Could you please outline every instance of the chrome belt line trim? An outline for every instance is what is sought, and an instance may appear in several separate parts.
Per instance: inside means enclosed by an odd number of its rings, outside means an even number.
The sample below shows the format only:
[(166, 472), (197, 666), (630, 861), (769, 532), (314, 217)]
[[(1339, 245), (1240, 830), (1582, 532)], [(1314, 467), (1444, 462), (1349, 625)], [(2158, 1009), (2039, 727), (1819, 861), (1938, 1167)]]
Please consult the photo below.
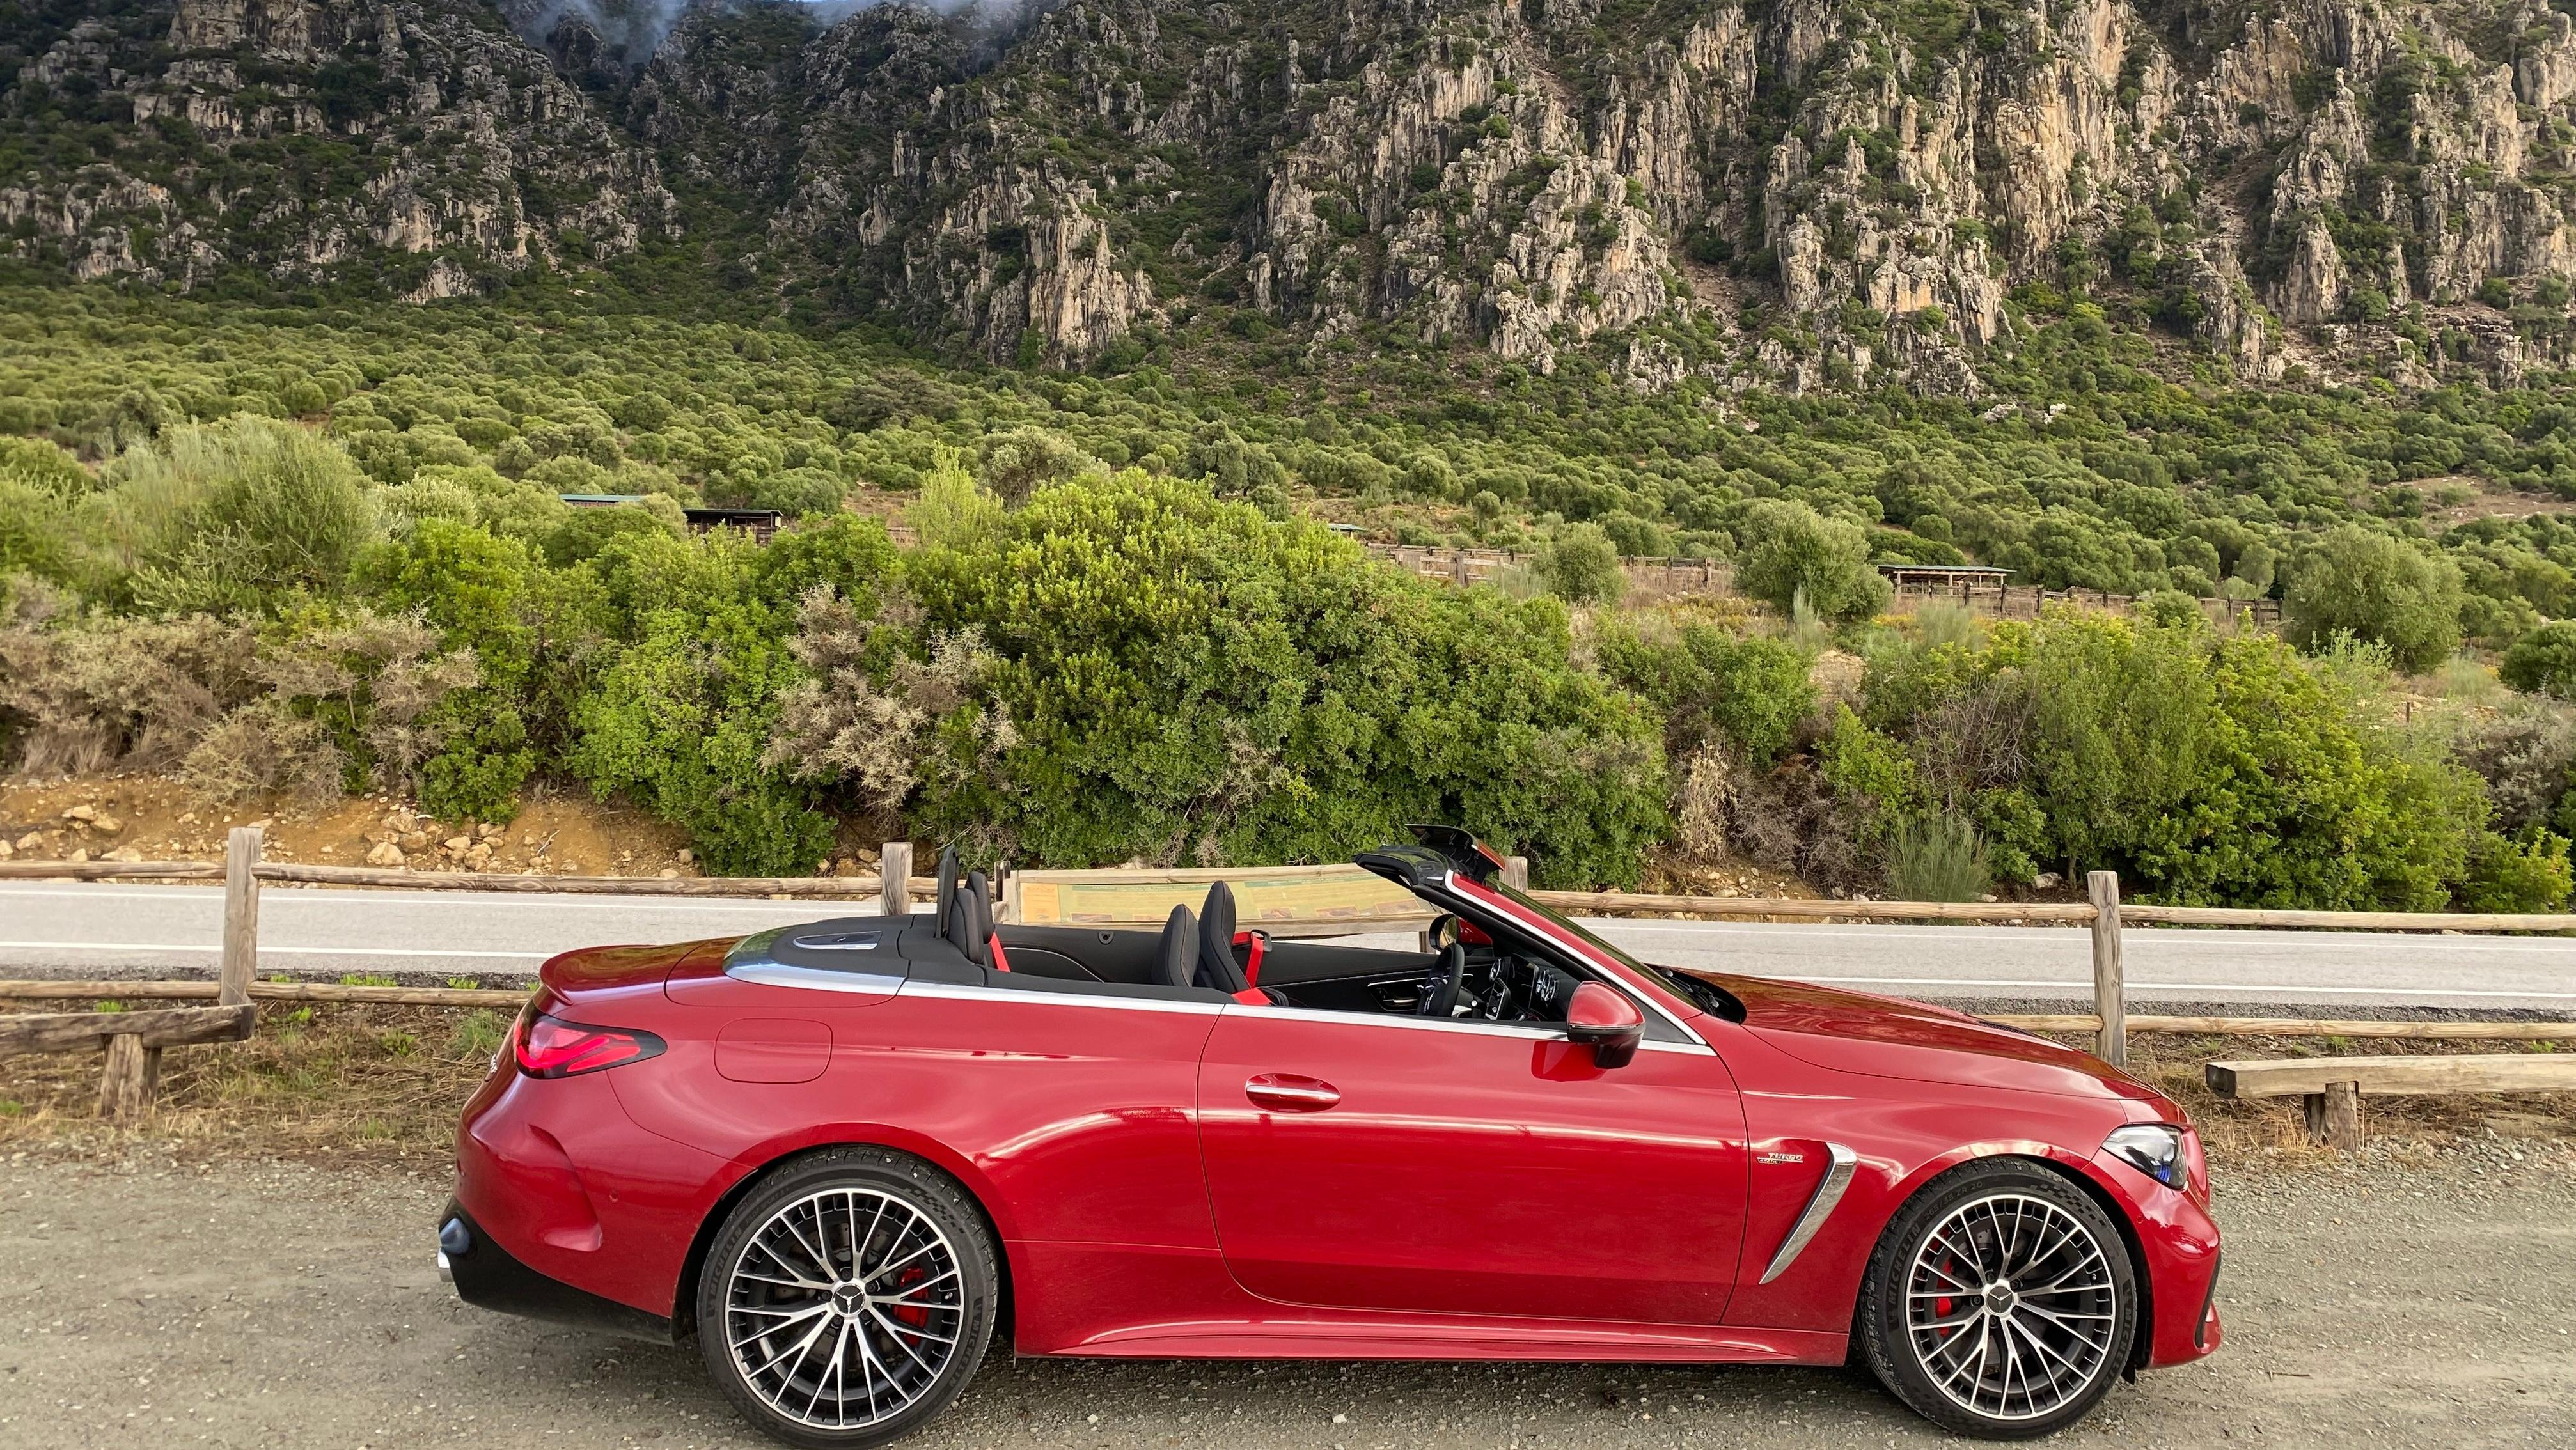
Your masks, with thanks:
[(1853, 1149), (1841, 1144), (1828, 1142), (1826, 1146), (1830, 1159), (1830, 1166), (1805, 1207), (1778, 1248), (1758, 1283), (1768, 1285), (1785, 1273), (1822, 1226), (1844, 1194), (1855, 1172), (1857, 1156)]
[(767, 960), (735, 962), (726, 968), (725, 975), (734, 979), (761, 985), (849, 993), (892, 994), (906, 984), (902, 975), (837, 971), (803, 967)]
[(1195, 1015), (1217, 1015), (1225, 1004), (1211, 1002), (1169, 1001), (1085, 994), (1077, 992), (1030, 991), (909, 980), (903, 983), (899, 995), (906, 997), (1069, 1006), (1086, 1008), (1176, 1013)]

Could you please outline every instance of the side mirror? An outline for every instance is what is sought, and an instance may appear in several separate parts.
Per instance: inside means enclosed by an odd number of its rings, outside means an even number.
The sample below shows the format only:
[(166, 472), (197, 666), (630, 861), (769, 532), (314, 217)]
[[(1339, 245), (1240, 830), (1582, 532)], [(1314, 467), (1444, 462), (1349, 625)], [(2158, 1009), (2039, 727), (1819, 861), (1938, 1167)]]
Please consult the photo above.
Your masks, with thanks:
[(1641, 1011), (1632, 1000), (1604, 984), (1586, 981), (1577, 986), (1568, 1006), (1567, 1035), (1570, 1042), (1591, 1046), (1596, 1066), (1606, 1069), (1623, 1066), (1633, 1058), (1642, 1039), (1645, 1025)]

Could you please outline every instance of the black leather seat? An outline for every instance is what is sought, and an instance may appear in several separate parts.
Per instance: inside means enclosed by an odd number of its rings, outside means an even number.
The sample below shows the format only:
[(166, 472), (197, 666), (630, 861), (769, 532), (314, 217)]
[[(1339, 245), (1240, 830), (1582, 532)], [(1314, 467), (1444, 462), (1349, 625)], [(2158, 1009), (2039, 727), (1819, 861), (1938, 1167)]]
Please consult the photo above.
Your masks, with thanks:
[[(1236, 995), (1255, 989), (1235, 948), (1236, 905), (1229, 887), (1224, 881), (1212, 883), (1199, 916), (1199, 945), (1195, 984)], [(1277, 990), (1262, 988), (1258, 994), (1273, 1004), (1288, 1005), (1287, 998)]]
[(1200, 926), (1188, 907), (1175, 905), (1162, 932), (1156, 959), (1153, 980), (1158, 985), (1187, 988), (1197, 985), (1200, 949)]

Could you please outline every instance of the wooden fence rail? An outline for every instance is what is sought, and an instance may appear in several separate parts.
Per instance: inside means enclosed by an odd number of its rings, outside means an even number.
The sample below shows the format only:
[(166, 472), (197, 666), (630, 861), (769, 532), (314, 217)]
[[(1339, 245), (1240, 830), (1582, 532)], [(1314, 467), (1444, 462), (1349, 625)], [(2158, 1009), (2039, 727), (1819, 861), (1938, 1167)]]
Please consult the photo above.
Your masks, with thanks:
[[(407, 871), (263, 861), (258, 828), (234, 828), (222, 866), (197, 862), (0, 861), (0, 879), (225, 880), (226, 904), (221, 968), (216, 982), (0, 982), (0, 1000), (215, 1000), (215, 1007), (0, 1018), (0, 1053), (107, 1043), (101, 1110), (118, 1117), (148, 1104), (161, 1046), (249, 1035), (256, 1000), (506, 1007), (525, 1001), (524, 990), (386, 987), (255, 980), (259, 883), (404, 889), (839, 900), (874, 896), (883, 914), (906, 915), (916, 897), (936, 893), (936, 879), (911, 876), (912, 847), (887, 843), (881, 877), (711, 878), (578, 877)], [(2128, 1015), (2120, 932), (2126, 924), (2394, 931), (2576, 932), (2576, 915), (2412, 914), (2123, 905), (2114, 873), (2093, 872), (2083, 902), (1964, 903), (1709, 897), (1619, 892), (1533, 891), (1546, 904), (1582, 915), (1850, 921), (1948, 921), (2083, 925), (2089, 929), (2096, 1010), (2089, 1014), (2021, 1014), (1990, 1019), (2033, 1030), (2093, 1033), (2100, 1056), (2124, 1065), (2129, 1032), (2541, 1040), (2576, 1037), (2576, 1022), (2397, 1022)], [(1028, 873), (1027, 884), (1062, 891), (1079, 884), (1136, 888), (1095, 898), (1100, 925), (1157, 925), (1166, 895), (1239, 875), (1250, 886), (1312, 888), (1282, 910), (1312, 914), (1274, 923), (1287, 935), (1381, 931), (1413, 924), (1353, 895), (1330, 867), (1224, 871), (1126, 870)], [(1024, 895), (1006, 872), (1004, 920), (1019, 921)], [(1514, 856), (1504, 874), (1516, 887), (1527, 883), (1527, 862)]]

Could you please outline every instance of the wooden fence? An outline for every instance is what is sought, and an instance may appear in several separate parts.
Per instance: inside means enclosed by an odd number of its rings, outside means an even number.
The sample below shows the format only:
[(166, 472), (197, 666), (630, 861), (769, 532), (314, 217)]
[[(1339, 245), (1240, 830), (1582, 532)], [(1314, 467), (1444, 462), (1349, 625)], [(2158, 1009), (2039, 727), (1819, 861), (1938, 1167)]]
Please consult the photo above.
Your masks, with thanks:
[[(400, 871), (262, 861), (258, 828), (234, 828), (224, 862), (0, 861), (0, 879), (223, 881), (226, 889), (221, 964), (216, 982), (0, 981), (0, 1001), (213, 999), (213, 1006), (142, 1011), (0, 1016), (0, 1054), (106, 1046), (100, 1110), (116, 1118), (147, 1106), (163, 1047), (248, 1037), (259, 1000), (443, 1006), (516, 1006), (527, 990), (394, 987), (256, 980), (260, 883), (407, 889), (873, 901), (879, 912), (900, 916), (937, 889), (935, 879), (913, 876), (910, 844), (888, 843), (879, 877), (645, 879)], [(1955, 903), (1680, 896), (1617, 892), (1535, 891), (1535, 900), (1578, 914), (1779, 921), (2052, 923), (2088, 927), (2095, 1011), (2082, 1014), (1992, 1014), (1987, 1020), (2027, 1030), (2093, 1034), (2099, 1056), (2125, 1065), (2130, 1033), (2535, 1041), (2576, 1039), (2576, 1022), (2323, 1020), (2129, 1014), (2121, 934), (2127, 924), (2425, 932), (2576, 932), (2576, 914), (2422, 914), (2123, 905), (2115, 872), (2090, 873), (2087, 901), (2047, 903)], [(1242, 919), (1282, 935), (1333, 935), (1409, 929), (1429, 919), (1418, 905), (1355, 867), (1003, 872), (1001, 920), (1143, 928), (1158, 926), (1173, 902), (1194, 902), (1212, 880), (1228, 880), (1256, 904)], [(1505, 879), (1524, 886), (1528, 862), (1514, 856)]]
[[(2127, 614), (2136, 604), (2135, 596), (2079, 587), (2058, 590), (1960, 578), (1944, 582), (1914, 582), (1898, 585), (1894, 598), (1900, 610), (1947, 602), (1993, 617), (2035, 619), (2052, 603)], [(1420, 576), (1464, 586), (1491, 580), (1508, 568), (1529, 563), (1536, 556), (1503, 549), (1457, 548), (1364, 542), (1365, 551)], [(1736, 594), (1732, 565), (1723, 561), (1633, 556), (1620, 559), (1632, 588), (1659, 595), (1728, 597)], [(2259, 628), (2277, 628), (2281, 617), (2279, 601), (2203, 597), (2196, 601), (2213, 624), (2225, 625), (2243, 618)]]

